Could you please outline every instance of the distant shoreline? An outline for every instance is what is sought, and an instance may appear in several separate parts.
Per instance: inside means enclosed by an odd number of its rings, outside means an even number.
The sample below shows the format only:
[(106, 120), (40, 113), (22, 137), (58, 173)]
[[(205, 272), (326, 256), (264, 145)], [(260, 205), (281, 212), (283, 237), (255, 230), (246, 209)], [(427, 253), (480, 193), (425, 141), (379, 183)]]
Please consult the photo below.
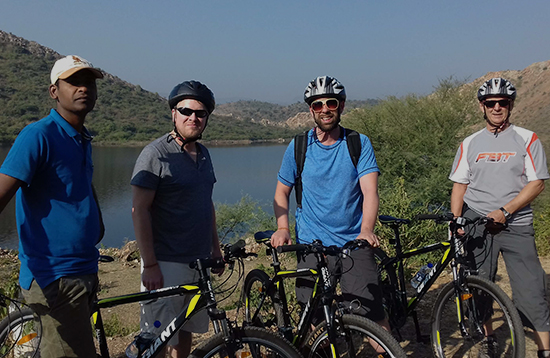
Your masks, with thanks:
[[(274, 145), (281, 144), (286, 144), (290, 142), (290, 139), (278, 138), (280, 139), (245, 140), (200, 140), (199, 142), (207, 146), (217, 147), (226, 146), (234, 146), (257, 145), (270, 144)], [(93, 142), (93, 145), (97, 147), (143, 147), (148, 144), (152, 142), (154, 139), (150, 141), (132, 141), (120, 143), (118, 142)], [(7, 144), (3, 143), (5, 144), (0, 144), (0, 148), (10, 148), (13, 144)]]

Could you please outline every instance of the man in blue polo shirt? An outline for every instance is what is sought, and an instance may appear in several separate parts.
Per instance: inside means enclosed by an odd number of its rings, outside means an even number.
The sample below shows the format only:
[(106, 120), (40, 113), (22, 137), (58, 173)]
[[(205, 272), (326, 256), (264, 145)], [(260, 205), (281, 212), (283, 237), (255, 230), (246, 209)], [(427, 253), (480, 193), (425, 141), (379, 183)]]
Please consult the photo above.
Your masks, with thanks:
[(96, 79), (104, 77), (92, 64), (78, 56), (67, 56), (57, 61), (51, 71), (49, 93), (57, 105), (48, 116), (23, 128), (0, 169), (0, 213), (16, 193), (16, 216), (19, 236), (20, 284), (26, 301), (41, 318), (42, 326), (41, 357), (96, 357), (90, 320), (90, 307), (97, 291), (98, 251), (95, 246), (102, 237), (104, 229), (100, 210), (92, 183), (93, 166), (91, 152), (91, 137), (84, 125), (86, 115), (94, 108), (97, 97)]

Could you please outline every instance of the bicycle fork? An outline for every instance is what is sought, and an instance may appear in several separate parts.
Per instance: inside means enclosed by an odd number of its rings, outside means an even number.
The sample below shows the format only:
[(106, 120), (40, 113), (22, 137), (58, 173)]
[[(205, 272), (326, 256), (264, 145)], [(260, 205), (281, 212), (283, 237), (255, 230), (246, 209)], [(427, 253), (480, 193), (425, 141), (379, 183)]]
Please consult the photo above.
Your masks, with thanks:
[[(464, 285), (464, 273), (462, 268), (458, 268), (458, 265), (454, 260), (451, 264), (452, 268), (455, 297), (459, 327), (462, 337), (468, 340), (485, 336), (485, 331), (483, 326), (478, 317), (478, 311), (476, 307), (476, 301), (474, 295), (468, 286)], [(465, 307), (467, 307), (467, 312), (469, 316), (470, 326), (473, 329), (471, 333), (466, 326), (465, 321)]]

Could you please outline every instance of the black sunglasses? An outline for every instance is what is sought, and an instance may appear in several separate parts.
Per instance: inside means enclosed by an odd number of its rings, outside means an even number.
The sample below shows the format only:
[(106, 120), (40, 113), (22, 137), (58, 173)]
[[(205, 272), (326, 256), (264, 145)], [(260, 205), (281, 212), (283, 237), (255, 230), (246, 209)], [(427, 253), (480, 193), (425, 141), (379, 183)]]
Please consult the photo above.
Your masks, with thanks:
[(510, 104), (510, 100), (504, 99), (502, 100), (486, 100), (484, 103), (484, 104), (487, 108), (491, 108), (495, 107), (497, 103), (498, 103), (500, 107), (508, 107)]
[(197, 118), (205, 118), (208, 116), (208, 112), (205, 110), (195, 110), (185, 107), (179, 107), (177, 108), (176, 108), (179, 113), (185, 116), (191, 116), (194, 112)]

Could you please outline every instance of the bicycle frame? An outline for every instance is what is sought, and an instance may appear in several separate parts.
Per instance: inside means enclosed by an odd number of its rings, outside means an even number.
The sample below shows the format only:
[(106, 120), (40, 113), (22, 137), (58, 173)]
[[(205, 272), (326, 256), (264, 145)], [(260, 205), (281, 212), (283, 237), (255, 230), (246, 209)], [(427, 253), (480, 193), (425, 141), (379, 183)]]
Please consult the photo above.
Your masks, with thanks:
[(224, 332), (228, 337), (230, 334), (225, 312), (217, 309), (211, 280), (207, 273), (207, 269), (201, 265), (199, 260), (199, 282), (170, 287), (102, 299), (95, 301), (95, 311), (92, 316), (99, 345), (101, 356), (105, 358), (109, 357), (109, 354), (103, 322), (100, 311), (102, 309), (129, 303), (156, 299), (160, 298), (185, 294), (192, 294), (193, 296), (187, 309), (174, 318), (158, 336), (150, 342), (146, 348), (142, 357), (154, 357), (165, 347), (168, 342), (179, 330), (182, 326), (198, 312), (206, 307), (209, 316), (214, 325), (215, 333)]

